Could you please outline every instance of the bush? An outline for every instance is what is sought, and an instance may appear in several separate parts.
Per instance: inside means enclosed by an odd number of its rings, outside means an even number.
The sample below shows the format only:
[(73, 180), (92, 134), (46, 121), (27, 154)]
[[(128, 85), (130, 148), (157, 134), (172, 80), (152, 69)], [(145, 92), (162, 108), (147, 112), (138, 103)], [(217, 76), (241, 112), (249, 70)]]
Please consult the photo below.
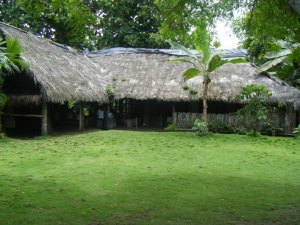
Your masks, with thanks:
[(179, 129), (175, 126), (177, 125), (172, 124), (168, 124), (168, 125), (165, 129), (164, 127), (164, 131), (173, 132), (177, 131)]
[(241, 115), (245, 121), (249, 121), (251, 125), (251, 129), (253, 130), (253, 136), (257, 136), (255, 132), (258, 132), (259, 126), (260, 123), (265, 124), (268, 122), (268, 116), (270, 109), (267, 104), (268, 100), (271, 96), (271, 94), (265, 85), (253, 84), (246, 86), (242, 88), (240, 94), (236, 97), (238, 101), (244, 102), (245, 106), (241, 109), (237, 111), (238, 115)]
[(199, 119), (196, 119), (192, 128), (192, 129), (195, 133), (196, 135), (201, 136), (207, 135), (209, 132), (208, 126), (207, 123), (206, 123), (203, 121)]
[(300, 137), (300, 125), (299, 123), (298, 127), (295, 128), (293, 132), (293, 133), (295, 136), (296, 137)]

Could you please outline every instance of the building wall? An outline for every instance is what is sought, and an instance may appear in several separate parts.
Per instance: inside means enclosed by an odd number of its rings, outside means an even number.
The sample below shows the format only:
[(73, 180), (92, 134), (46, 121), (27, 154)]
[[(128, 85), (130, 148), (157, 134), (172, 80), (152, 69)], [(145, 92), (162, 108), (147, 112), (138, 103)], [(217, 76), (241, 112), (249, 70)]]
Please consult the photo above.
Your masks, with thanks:
[[(215, 131), (228, 133), (237, 132), (237, 133), (245, 131), (244, 127), (250, 129), (250, 124), (251, 122), (243, 120), (241, 117), (233, 113), (229, 114), (222, 114), (208, 113), (208, 120), (211, 131)], [(268, 134), (291, 134), (295, 126), (296, 118), (296, 114), (292, 112), (286, 112), (280, 111), (278, 112), (274, 112), (269, 115), (269, 119), (270, 123), (269, 125), (260, 125), (260, 132)], [(175, 112), (173, 116), (174, 123), (178, 128), (185, 129), (191, 129), (196, 119), (202, 118), (202, 113), (179, 112)]]

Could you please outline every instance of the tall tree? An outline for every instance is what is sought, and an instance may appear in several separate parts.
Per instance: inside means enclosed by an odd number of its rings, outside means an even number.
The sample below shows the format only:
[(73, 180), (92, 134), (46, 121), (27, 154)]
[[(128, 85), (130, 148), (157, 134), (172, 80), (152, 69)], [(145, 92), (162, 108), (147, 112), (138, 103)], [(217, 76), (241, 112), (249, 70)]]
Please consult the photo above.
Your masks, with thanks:
[(100, 48), (105, 47), (142, 47), (153, 48), (166, 47), (167, 45), (163, 42), (154, 39), (152, 35), (158, 32), (159, 25), (161, 20), (159, 16), (157, 16), (158, 12), (157, 6), (154, 4), (154, 0), (146, 0), (142, 1), (138, 0), (105, 0), (103, 1), (99, 1), (98, 6), (100, 9), (99, 19), (100, 17), (100, 23), (98, 31), (99, 37), (97, 46)]
[[(299, 30), (297, 24), (299, 24), (299, 15), (292, 7), (290, 3), (292, 1), (282, 0), (274, 0), (271, 4), (269, 0), (226, 0), (218, 1), (206, 0), (202, 1), (194, 0), (156, 0), (155, 2), (160, 10), (161, 15), (164, 19), (160, 27), (160, 35), (167, 39), (172, 38), (177, 40), (190, 46), (192, 46), (194, 41), (192, 37), (192, 33), (193, 27), (197, 26), (198, 21), (205, 17), (210, 28), (214, 28), (214, 23), (221, 18), (229, 19), (233, 19), (234, 13), (238, 11), (249, 12), (246, 18), (243, 22), (244, 25), (243, 30), (251, 30), (251, 32), (262, 37), (267, 37), (283, 38), (299, 36)], [(265, 38), (260, 38), (259, 42), (263, 41), (265, 43)], [(242, 15), (246, 15), (244, 12)]]
[(91, 8), (93, 1), (85, 0), (51, 0), (47, 1), (39, 0), (2, 0), (0, 3), (2, 13), (0, 19), (13, 25), (32, 32), (41, 36), (52, 39), (58, 42), (79, 48), (88, 47), (90, 44), (90, 39), (94, 39), (94, 28), (96, 24), (96, 17)]
[[(299, 8), (292, 4), (293, 1), (281, 0), (275, 0), (271, 2), (268, 0), (226, 0), (218, 1), (206, 0), (202, 1), (192, 0), (155, 0), (165, 21), (161, 24), (158, 36), (162, 38), (171, 39), (175, 40), (191, 48), (197, 48), (198, 43), (197, 36), (195, 35), (197, 24), (203, 18), (207, 18), (210, 34), (214, 35), (214, 24), (219, 18), (233, 19), (234, 13), (238, 10), (245, 12), (240, 19), (235, 21), (235, 31), (243, 42), (243, 47), (247, 49), (254, 62), (260, 65), (266, 62), (264, 55), (281, 49), (280, 41), (285, 41), (293, 43), (300, 43), (300, 31), (299, 27), (300, 21)], [(287, 81), (296, 80), (299, 78), (300, 56), (299, 57), (300, 48), (294, 48), (288, 63), (282, 63), (275, 69), (279, 70), (277, 75)], [(294, 85), (294, 82), (289, 83)]]
[(167, 47), (164, 42), (152, 38), (152, 34), (157, 33), (160, 22), (160, 17), (156, 16), (158, 11), (156, 6), (153, 0), (147, 0), (143, 1), (135, 0), (50, 0), (46, 1), (42, 0), (0, 0), (1, 13), (0, 14), (0, 20), (6, 22), (44, 37), (52, 39), (60, 43), (66, 44), (81, 49), (88, 47), (101, 49), (107, 47), (145, 47), (152, 48)]

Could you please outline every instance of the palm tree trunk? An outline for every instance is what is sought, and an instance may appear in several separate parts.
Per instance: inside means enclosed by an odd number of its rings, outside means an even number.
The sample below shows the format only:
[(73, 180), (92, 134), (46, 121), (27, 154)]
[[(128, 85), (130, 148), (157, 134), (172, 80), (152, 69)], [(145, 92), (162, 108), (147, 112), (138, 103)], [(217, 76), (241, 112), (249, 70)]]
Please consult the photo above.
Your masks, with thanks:
[(207, 103), (207, 99), (208, 89), (209, 79), (207, 75), (205, 75), (204, 77), (203, 86), (204, 84), (203, 93), (203, 109), (202, 120), (207, 124), (208, 124), (207, 113), (208, 106)]

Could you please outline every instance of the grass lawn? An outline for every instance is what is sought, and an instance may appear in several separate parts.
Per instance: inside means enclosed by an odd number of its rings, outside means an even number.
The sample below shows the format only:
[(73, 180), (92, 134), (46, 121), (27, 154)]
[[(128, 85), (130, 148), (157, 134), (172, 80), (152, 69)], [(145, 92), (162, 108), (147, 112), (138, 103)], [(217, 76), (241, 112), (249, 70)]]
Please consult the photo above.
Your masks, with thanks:
[(215, 134), (211, 136), (199, 138), (188, 132), (167, 133), (118, 131), (100, 131), (74, 135), (65, 135), (57, 137), (43, 137), (25, 140), (6, 138), (0, 140), (0, 225), (9, 225), (37, 224), (46, 225), (212, 225), (234, 224), (239, 225), (300, 225), (300, 141), (290, 138), (268, 137), (253, 138), (247, 136)]

